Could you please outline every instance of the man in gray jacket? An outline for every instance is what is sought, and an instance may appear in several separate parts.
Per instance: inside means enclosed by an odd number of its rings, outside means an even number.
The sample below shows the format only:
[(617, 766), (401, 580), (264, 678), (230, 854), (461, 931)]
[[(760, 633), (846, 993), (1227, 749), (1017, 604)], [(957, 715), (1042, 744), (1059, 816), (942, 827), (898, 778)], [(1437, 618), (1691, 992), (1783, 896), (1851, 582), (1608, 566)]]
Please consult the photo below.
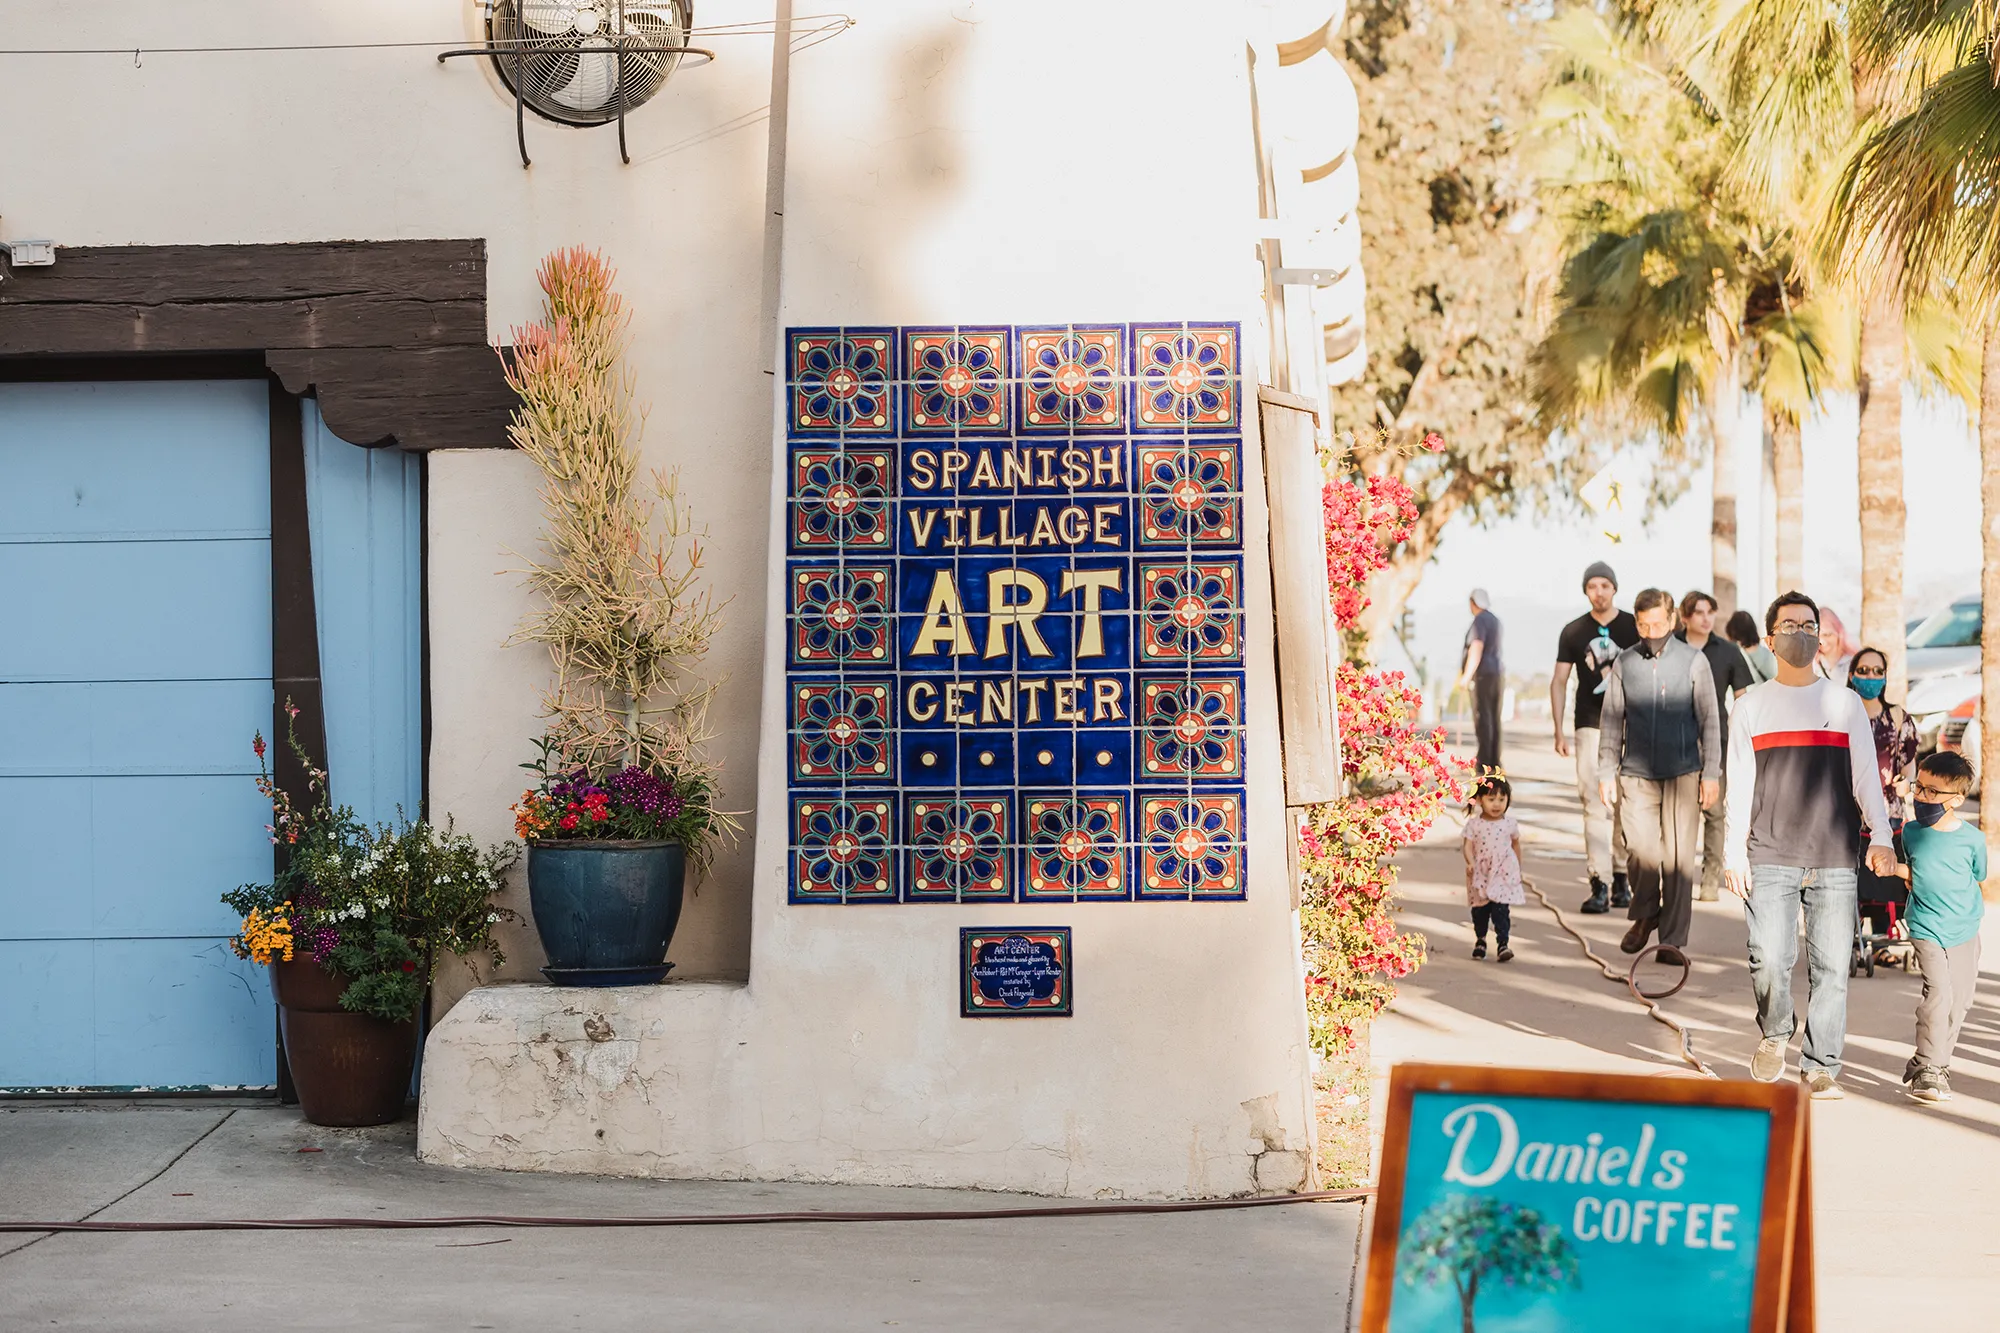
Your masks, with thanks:
[(1620, 654), (1608, 676), (1600, 732), (1599, 773), (1618, 777), (1603, 779), (1605, 802), (1615, 805), (1630, 859), (1632, 926), (1620, 944), (1624, 953), (1639, 953), (1655, 929), (1659, 930), (1662, 962), (1682, 963), (1691, 923), (1693, 871), (1700, 851), (1700, 813), (1718, 800), (1723, 754), (1721, 726), (1714, 680), (1704, 655), (1673, 636), (1675, 603), (1670, 593), (1650, 587), (1637, 595), (1632, 606), (1641, 640), (1638, 647)]

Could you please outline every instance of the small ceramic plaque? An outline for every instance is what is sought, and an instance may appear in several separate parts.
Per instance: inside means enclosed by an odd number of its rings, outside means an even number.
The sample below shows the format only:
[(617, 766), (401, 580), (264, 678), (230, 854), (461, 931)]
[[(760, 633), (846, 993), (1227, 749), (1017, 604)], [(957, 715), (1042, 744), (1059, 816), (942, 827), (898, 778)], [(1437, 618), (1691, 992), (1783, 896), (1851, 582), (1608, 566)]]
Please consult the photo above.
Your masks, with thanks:
[(968, 1017), (1069, 1016), (1072, 1012), (1072, 970), (1070, 927), (1008, 928), (961, 928), (961, 1013)]

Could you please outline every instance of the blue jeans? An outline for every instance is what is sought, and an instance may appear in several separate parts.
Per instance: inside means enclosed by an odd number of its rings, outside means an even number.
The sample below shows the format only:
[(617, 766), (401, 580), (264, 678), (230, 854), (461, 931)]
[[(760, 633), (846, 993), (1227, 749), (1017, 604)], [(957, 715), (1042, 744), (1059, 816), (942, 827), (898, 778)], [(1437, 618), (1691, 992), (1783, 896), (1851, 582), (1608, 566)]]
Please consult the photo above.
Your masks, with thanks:
[(1755, 865), (1746, 910), (1749, 962), (1760, 1030), (1765, 1038), (1790, 1037), (1796, 1027), (1791, 978), (1797, 957), (1800, 913), (1803, 902), (1808, 964), (1808, 994), (1805, 1035), (1800, 1063), (1803, 1072), (1822, 1069), (1838, 1077), (1844, 1043), (1847, 991), (1856, 910), (1857, 874), (1853, 867), (1819, 868)]

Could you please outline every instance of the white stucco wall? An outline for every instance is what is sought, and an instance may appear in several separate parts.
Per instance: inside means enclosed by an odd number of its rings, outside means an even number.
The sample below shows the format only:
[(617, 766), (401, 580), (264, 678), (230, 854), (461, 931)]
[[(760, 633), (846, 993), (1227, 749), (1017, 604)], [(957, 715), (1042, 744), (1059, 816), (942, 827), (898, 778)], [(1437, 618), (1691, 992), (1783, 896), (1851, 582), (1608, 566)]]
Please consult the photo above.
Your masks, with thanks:
[[(1238, 6), (1190, 0), (860, 0), (854, 29), (793, 58), (783, 146), (782, 277), (777, 310), (764, 309), (770, 42), (732, 37), (713, 68), (683, 71), (631, 124), (634, 165), (620, 166), (613, 134), (530, 125), (531, 172), (514, 157), (510, 103), (471, 61), (439, 70), (424, 51), (125, 57), (41, 57), (32, 81), (0, 76), (0, 235), (49, 235), (65, 245), (468, 236), (488, 239), (494, 336), (535, 313), (532, 267), (545, 251), (576, 243), (605, 249), (636, 312), (632, 364), (650, 415), (647, 460), (684, 467), (687, 496), (711, 532), (710, 570), (732, 607), (711, 665), (727, 677), (715, 709), (726, 800), (741, 809), (783, 810), (782, 644), (772, 325), (1258, 318), (1255, 180)], [(593, 993), (507, 985), (475, 991), (442, 1019), (427, 1048), (421, 1151), (432, 1161), (585, 1171), (965, 1185), (1079, 1195), (1220, 1195), (1301, 1185), (1309, 1133), (1305, 1033), (1283, 841), (1265, 520), (1253, 406), (1245, 414), (1250, 883), (1244, 902), (815, 908), (786, 905), (783, 817), (767, 818), (692, 901), (672, 951), (677, 978), (741, 979)], [(430, 458), (432, 803), (480, 837), (506, 837), (542, 669), (533, 649), (501, 647), (525, 608), (508, 553), (535, 540), (533, 473), (508, 453), (460, 452)], [(20, 46), (447, 40), (474, 30), (472, 6), (433, 0), (258, 7), (194, 0), (166, 9), (126, 0), (15, 15), (8, 42)], [(1072, 925), (1080, 996), (1072, 1019), (980, 1021), (957, 1016), (959, 926)], [(540, 959), (530, 931), (511, 932), (509, 975), (529, 977)], [(704, 0), (703, 23), (768, 17), (767, 7)]]
[[(435, 48), (181, 54), (131, 48), (421, 42), (466, 45), (484, 37), (481, 12), (472, 0), (316, 0), (258, 6), (235, 0), (97, 0), (6, 9), (9, 48), (116, 48), (125, 55), (0, 56), (0, 238), (48, 237), (62, 245), (272, 243), (344, 239), (483, 238), (488, 245), (490, 334), (497, 343), (540, 310), (533, 269), (548, 251), (578, 243), (607, 253), (634, 314), (631, 365), (649, 415), (644, 441), (648, 464), (685, 468), (687, 496), (709, 534), (719, 589), (737, 599), (714, 651), (718, 718), (752, 718), (759, 709), (770, 392), (761, 354), (770, 37), (723, 37), (713, 66), (681, 71), (628, 125), (632, 166), (620, 164), (615, 129), (573, 130), (528, 118), (529, 171), (515, 152), (513, 101), (483, 60), (435, 61)], [(507, 452), (466, 451), (430, 459), (432, 806), (483, 839), (511, 837), (509, 813), (537, 727), (538, 649), (501, 647), (526, 607), (508, 550), (532, 550), (538, 523), (531, 473)], [(673, 950), (681, 974), (741, 978), (747, 970), (751, 857), (748, 847), (722, 859), (712, 883), (690, 902)], [(725, 796), (737, 809), (753, 805), (756, 737), (740, 724), (719, 736)], [(533, 977), (542, 959), (531, 927), (507, 927), (508, 976)], [(703, 0), (700, 18), (712, 25), (770, 18), (767, 3)], [(440, 978), (441, 1000), (452, 1001), (473, 979), (452, 969)], [(525, 914), (525, 894), (516, 883), (507, 901)]]

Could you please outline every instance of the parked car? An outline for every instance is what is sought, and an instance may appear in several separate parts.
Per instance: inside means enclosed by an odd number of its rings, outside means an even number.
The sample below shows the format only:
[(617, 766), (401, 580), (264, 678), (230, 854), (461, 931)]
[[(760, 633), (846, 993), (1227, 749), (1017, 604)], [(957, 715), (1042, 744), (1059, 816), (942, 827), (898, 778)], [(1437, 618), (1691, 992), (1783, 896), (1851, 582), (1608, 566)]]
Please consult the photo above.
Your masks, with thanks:
[(1939, 734), (1938, 749), (1961, 753), (1971, 763), (1977, 783), (1981, 770), (1982, 756), (1980, 699), (1975, 695), (1951, 711)]
[(1940, 733), (1955, 709), (1979, 697), (1982, 606), (1979, 594), (1962, 597), (1924, 619), (1906, 638), (1909, 689), (1905, 706), (1917, 725), (1921, 749), (1928, 751), (1937, 747)]

